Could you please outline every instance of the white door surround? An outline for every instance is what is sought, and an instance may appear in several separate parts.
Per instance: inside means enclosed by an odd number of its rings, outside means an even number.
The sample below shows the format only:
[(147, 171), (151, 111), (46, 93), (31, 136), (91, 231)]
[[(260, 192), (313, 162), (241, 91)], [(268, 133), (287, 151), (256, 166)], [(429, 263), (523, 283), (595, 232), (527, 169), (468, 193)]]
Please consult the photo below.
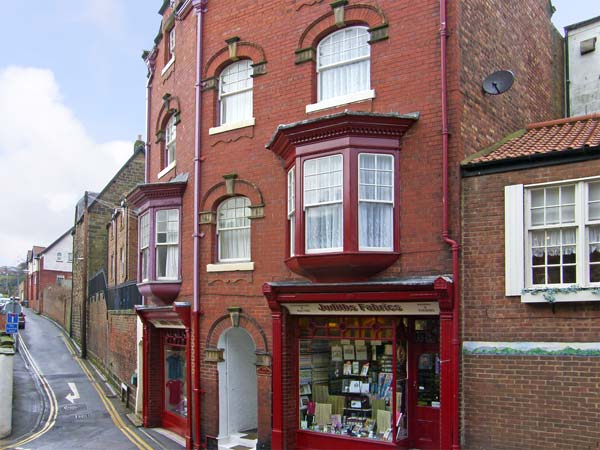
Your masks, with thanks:
[(226, 330), (219, 338), (218, 347), (224, 349), (224, 361), (218, 364), (219, 400), (219, 443), (226, 441), (243, 431), (257, 429), (257, 405), (256, 347), (252, 338), (244, 328), (237, 327)]

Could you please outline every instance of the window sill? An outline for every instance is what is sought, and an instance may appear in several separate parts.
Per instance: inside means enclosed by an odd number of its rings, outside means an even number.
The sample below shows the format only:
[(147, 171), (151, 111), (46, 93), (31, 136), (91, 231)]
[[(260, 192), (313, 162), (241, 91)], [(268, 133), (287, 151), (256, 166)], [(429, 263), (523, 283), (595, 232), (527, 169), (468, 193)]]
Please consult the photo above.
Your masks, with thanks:
[(157, 178), (159, 179), (166, 175), (168, 173), (173, 169), (176, 167), (176, 160), (175, 160), (172, 162), (166, 167), (158, 173)]
[(213, 135), (233, 130), (247, 127), (255, 125), (255, 120), (252, 116), (252, 118), (241, 121), (231, 123), (227, 123), (223, 125), (216, 127), (211, 127), (209, 130), (209, 135)]
[(175, 61), (175, 56), (173, 56), (167, 63), (163, 69), (161, 71), (161, 76), (164, 76), (167, 72), (173, 65)]
[(342, 96), (332, 98), (312, 104), (306, 105), (306, 113), (309, 113), (344, 105), (351, 103), (355, 103), (375, 98), (375, 91), (371, 89), (372, 90), (363, 91)]
[(207, 264), (206, 268), (209, 273), (225, 272), (242, 271), (254, 271), (254, 262), (240, 262), (238, 263), (225, 263), (211, 264)]
[(584, 302), (596, 302), (600, 301), (600, 287), (586, 288), (547, 288), (525, 289), (521, 296), (521, 303), (543, 303)]

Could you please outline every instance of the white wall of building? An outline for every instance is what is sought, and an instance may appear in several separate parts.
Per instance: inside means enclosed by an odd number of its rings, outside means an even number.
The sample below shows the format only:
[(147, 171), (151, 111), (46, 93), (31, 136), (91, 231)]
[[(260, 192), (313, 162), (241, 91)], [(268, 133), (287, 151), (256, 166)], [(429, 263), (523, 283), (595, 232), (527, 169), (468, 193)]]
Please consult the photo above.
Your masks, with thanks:
[[(567, 28), (566, 36), (568, 51), (568, 59), (570, 113), (570, 117), (600, 112), (600, 19), (593, 22), (571, 29)], [(595, 50), (581, 55), (581, 42), (596, 38)]]
[(68, 272), (72, 272), (72, 263), (73, 241), (72, 234), (68, 233), (49, 248), (44, 251), (42, 255), (44, 261), (43, 266), (44, 270), (50, 270)]

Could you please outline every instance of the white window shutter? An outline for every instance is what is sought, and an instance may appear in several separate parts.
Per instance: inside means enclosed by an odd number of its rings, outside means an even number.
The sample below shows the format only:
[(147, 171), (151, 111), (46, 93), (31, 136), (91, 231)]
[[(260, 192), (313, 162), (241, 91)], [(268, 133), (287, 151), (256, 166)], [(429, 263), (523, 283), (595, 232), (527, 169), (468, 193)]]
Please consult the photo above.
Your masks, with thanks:
[(515, 185), (505, 186), (505, 290), (506, 296), (520, 296), (524, 287), (524, 209), (523, 184)]

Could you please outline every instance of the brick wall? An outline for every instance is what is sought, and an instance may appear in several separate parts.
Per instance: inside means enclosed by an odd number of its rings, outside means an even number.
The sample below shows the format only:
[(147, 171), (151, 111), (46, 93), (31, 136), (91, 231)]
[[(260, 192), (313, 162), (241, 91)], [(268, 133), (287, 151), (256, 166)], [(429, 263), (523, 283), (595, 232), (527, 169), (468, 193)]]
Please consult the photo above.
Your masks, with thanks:
[(44, 290), (43, 297), (44, 295), (44, 314), (52, 319), (66, 329), (67, 319), (67, 307), (71, 294), (71, 286), (50, 286)]
[[(136, 345), (136, 330), (137, 318), (133, 310), (128, 310), (118, 311), (112, 310), (108, 312), (109, 322), (108, 332), (109, 340), (108, 362), (107, 366), (114, 377), (132, 387), (130, 382), (132, 375), (136, 369), (137, 360)], [(132, 388), (131, 391), (135, 392)]]
[(600, 442), (600, 409), (594, 406), (600, 401), (600, 357), (537, 357), (467, 356), (463, 358), (464, 412), (464, 449), (481, 450), (499, 449), (506, 450), (572, 450), (597, 449)]
[[(550, 21), (552, 5), (547, 0), (510, 1), (482, 0), (461, 0), (460, 4), (458, 32), (460, 62), (462, 66), (458, 88), (461, 92), (462, 104), (459, 111), (461, 136), (465, 157), (493, 144), (506, 135), (523, 128), (525, 124), (564, 117), (564, 86), (563, 39)], [(515, 78), (513, 87), (502, 95), (487, 95), (482, 92), (482, 83), (486, 76), (500, 69), (513, 71)]]
[[(462, 390), (464, 449), (569, 449), (596, 448), (600, 439), (600, 429), (593, 423), (598, 421), (596, 409), (586, 406), (600, 403), (600, 379), (598, 375), (599, 358), (576, 357), (476, 356), (467, 354), (463, 359)], [(463, 181), (463, 224), (464, 228), (463, 249), (463, 337), (464, 341), (521, 342), (598, 342), (600, 334), (600, 305), (596, 303), (557, 303), (553, 309), (549, 304), (522, 304), (519, 297), (505, 297), (504, 292), (504, 186), (523, 183), (530, 184), (598, 175), (600, 167), (598, 160), (467, 178)]]

